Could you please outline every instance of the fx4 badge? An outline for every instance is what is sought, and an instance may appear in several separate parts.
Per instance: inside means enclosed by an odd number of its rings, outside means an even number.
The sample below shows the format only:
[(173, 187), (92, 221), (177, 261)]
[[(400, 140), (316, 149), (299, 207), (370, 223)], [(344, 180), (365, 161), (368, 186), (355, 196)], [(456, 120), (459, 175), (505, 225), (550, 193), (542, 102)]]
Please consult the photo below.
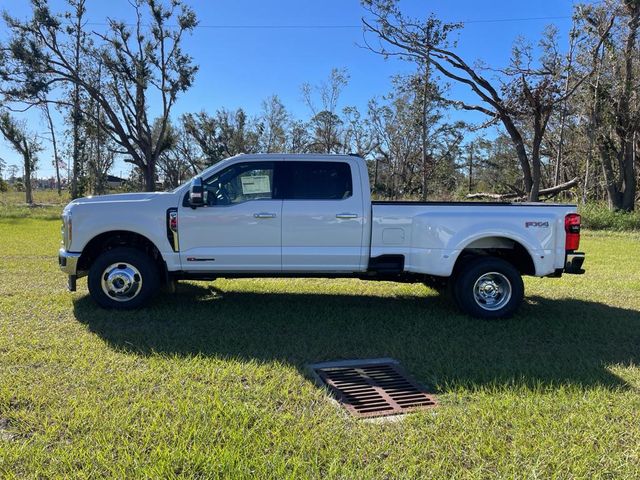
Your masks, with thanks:
[(528, 228), (548, 228), (549, 226), (549, 222), (547, 221), (542, 222), (532, 221), (529, 221), (525, 222), (525, 227)]

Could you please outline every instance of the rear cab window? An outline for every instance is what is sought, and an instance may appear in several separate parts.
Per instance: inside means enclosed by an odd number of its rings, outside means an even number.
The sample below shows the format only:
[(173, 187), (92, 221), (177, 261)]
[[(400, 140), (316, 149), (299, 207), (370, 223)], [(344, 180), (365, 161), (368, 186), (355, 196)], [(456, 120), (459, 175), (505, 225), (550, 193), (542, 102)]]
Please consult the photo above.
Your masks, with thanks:
[(282, 186), (285, 200), (340, 200), (350, 198), (353, 194), (353, 185), (351, 167), (347, 162), (329, 162), (315, 161), (311, 162), (297, 161), (284, 162), (283, 182)]

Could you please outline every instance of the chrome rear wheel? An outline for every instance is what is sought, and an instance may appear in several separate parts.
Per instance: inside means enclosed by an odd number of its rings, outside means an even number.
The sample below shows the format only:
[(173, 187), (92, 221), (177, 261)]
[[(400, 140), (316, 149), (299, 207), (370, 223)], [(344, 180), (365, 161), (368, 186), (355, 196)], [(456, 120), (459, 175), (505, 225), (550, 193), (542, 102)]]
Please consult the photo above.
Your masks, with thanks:
[(498, 272), (488, 272), (477, 279), (473, 287), (473, 292), (475, 301), (479, 307), (489, 311), (494, 311), (499, 310), (505, 306), (511, 298), (512, 292), (511, 284), (506, 275)]
[(522, 302), (524, 294), (524, 285), (519, 271), (511, 263), (501, 258), (485, 256), (468, 260), (460, 269), (454, 280), (455, 299), (459, 307), (466, 313), (474, 317), (489, 319), (508, 318), (514, 314)]

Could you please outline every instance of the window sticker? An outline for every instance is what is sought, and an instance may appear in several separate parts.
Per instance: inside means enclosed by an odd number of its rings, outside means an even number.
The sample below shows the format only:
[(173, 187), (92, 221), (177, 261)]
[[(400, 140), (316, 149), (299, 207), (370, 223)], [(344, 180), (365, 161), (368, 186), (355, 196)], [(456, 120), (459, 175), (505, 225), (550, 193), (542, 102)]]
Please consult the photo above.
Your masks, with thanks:
[(271, 192), (269, 175), (257, 175), (253, 176), (245, 176), (241, 177), (242, 190), (244, 195), (269, 193)]

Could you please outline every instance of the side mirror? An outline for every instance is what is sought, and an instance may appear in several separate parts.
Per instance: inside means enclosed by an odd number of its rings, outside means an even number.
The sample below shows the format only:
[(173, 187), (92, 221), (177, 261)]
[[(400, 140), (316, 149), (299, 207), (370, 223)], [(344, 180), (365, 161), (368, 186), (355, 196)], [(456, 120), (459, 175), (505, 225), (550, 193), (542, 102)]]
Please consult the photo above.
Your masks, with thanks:
[(189, 193), (189, 200), (190, 206), (194, 209), (198, 207), (204, 206), (204, 189), (201, 177), (197, 177), (192, 180)]

